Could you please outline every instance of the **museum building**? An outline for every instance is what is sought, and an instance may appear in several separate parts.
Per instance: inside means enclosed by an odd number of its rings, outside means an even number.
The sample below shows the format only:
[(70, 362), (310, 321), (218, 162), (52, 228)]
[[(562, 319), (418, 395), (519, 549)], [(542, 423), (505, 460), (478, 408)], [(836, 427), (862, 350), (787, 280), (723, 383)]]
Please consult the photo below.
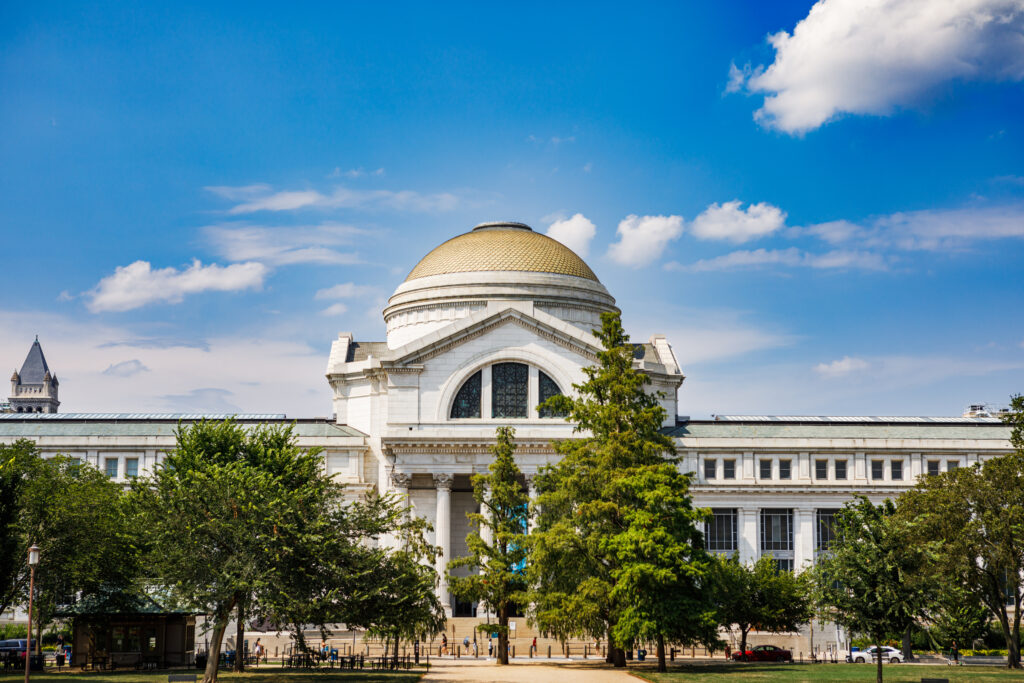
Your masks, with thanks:
[[(619, 312), (614, 299), (587, 264), (566, 246), (517, 222), (484, 223), (441, 244), (421, 259), (390, 298), (383, 312), (386, 340), (362, 341), (343, 331), (332, 344), (325, 374), (333, 396), (334, 419), (288, 419), (283, 415), (238, 415), (243, 424), (295, 422), (299, 446), (324, 448), (325, 466), (356, 494), (373, 486), (407, 495), (414, 513), (432, 522), (431, 541), (443, 549), (437, 568), (466, 553), (467, 513), (476, 509), (469, 477), (488, 467), (496, 426), (516, 428), (517, 458), (528, 491), (538, 470), (555, 459), (550, 441), (572, 437), (572, 426), (560, 417), (537, 410), (542, 401), (584, 380), (583, 368), (595, 363), (599, 346), (593, 334), (603, 312)], [(1009, 429), (996, 417), (973, 412), (959, 417), (716, 416), (712, 421), (681, 418), (676, 396), (685, 379), (668, 338), (656, 335), (635, 346), (634, 367), (647, 374), (666, 412), (665, 431), (675, 439), (684, 472), (694, 472), (693, 502), (714, 512), (705, 532), (708, 549), (750, 561), (769, 553), (786, 569), (803, 569), (831, 542), (831, 517), (852, 495), (863, 494), (876, 501), (899, 494), (920, 478), (1010, 452)], [(45, 455), (66, 454), (96, 466), (120, 482), (148, 471), (173, 446), (176, 423), (220, 415), (58, 413), (57, 378), (50, 372), (37, 339), (21, 371), (14, 374), (8, 412), (0, 415), (0, 442), (33, 438)], [(438, 591), (452, 616), (472, 616), (476, 607), (453, 600), (443, 580)]]

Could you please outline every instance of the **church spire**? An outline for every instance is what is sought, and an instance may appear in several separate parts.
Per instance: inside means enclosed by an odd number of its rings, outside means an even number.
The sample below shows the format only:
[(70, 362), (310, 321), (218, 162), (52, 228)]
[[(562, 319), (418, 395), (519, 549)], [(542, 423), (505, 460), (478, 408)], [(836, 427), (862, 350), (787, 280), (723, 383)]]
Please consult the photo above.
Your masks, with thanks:
[(59, 383), (55, 374), (50, 370), (37, 335), (19, 372), (15, 372), (11, 379), (10, 407), (12, 411), (30, 413), (57, 413), (59, 408), (58, 391)]

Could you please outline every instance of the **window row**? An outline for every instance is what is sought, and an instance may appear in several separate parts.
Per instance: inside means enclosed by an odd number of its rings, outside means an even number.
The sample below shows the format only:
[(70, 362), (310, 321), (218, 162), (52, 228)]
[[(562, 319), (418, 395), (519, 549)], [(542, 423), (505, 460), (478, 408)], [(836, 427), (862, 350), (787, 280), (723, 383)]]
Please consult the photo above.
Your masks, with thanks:
[[(778, 479), (789, 480), (793, 478), (793, 461), (789, 458), (759, 458), (758, 463), (758, 478), (762, 480)], [(870, 480), (884, 481), (888, 470), (888, 481), (903, 481), (906, 475), (904, 459), (870, 459)], [(814, 459), (814, 480), (847, 480), (849, 476), (849, 461), (845, 459)], [(719, 470), (719, 458), (704, 458), (703, 465), (704, 479), (736, 479), (736, 459), (729, 458), (721, 459), (722, 466)], [(943, 460), (927, 460), (927, 475), (939, 475), (942, 470)], [(959, 460), (950, 459), (945, 461), (946, 471), (952, 471), (959, 467)]]
[[(499, 419), (508, 418), (529, 418), (530, 398), (530, 366), (512, 361), (493, 364), (476, 372), (464, 381), (457, 393), (450, 409), (450, 418), (455, 419), (481, 418), (484, 411), (484, 373), (488, 373), (490, 388), (490, 417)], [(553, 396), (562, 394), (558, 384), (543, 371), (537, 370), (537, 403), (541, 404)], [(563, 416), (547, 408), (541, 408), (538, 415), (543, 418)]]
[[(792, 570), (794, 557), (793, 513), (792, 509), (767, 508), (759, 510), (759, 547), (761, 554), (770, 554), (776, 559), (780, 569)], [(738, 518), (737, 508), (713, 508), (711, 517), (705, 522), (705, 543), (707, 551), (724, 554), (731, 554), (739, 550)], [(815, 510), (815, 548), (817, 552), (828, 550), (835, 538), (835, 517), (838, 509), (827, 508)]]

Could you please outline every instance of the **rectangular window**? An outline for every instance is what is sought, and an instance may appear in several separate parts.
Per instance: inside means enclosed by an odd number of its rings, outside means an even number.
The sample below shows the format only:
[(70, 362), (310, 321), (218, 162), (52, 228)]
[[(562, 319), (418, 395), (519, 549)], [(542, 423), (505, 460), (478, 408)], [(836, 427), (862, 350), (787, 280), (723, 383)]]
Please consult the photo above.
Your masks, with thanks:
[(77, 457), (68, 457), (68, 465), (72, 467), (77, 467), (81, 466), (81, 458)]
[(884, 461), (880, 460), (871, 460), (871, 478), (874, 480), (884, 480)]
[(106, 458), (104, 462), (105, 468), (105, 474), (110, 478), (117, 478), (119, 469), (118, 464), (118, 458)]
[(794, 559), (792, 558), (774, 558), (775, 560), (777, 571), (781, 572), (784, 571), (791, 572), (793, 571)]
[(891, 463), (891, 479), (894, 481), (898, 481), (903, 479), (903, 461), (899, 460), (892, 460)]
[(835, 460), (835, 480), (847, 480), (847, 460)]
[(736, 461), (732, 459), (723, 460), (723, 479), (736, 479)]
[(940, 472), (940, 461), (936, 460), (929, 460), (927, 463), (927, 474), (931, 476), (937, 476)]
[(761, 459), (759, 465), (760, 463), (760, 479), (771, 479), (772, 473), (772, 461), (769, 459)]
[(726, 554), (731, 554), (737, 550), (737, 516), (736, 509), (727, 509), (717, 508), (712, 510), (712, 517), (705, 524), (705, 533), (706, 547), (708, 551)]
[(706, 480), (716, 479), (717, 460), (713, 458), (706, 458), (704, 461), (704, 476)]
[(136, 478), (138, 475), (138, 466), (139, 462), (138, 458), (127, 458), (125, 461), (125, 478)]
[(958, 468), (959, 466), (959, 462), (954, 460), (951, 460), (947, 462), (947, 471), (952, 471)]
[(791, 460), (787, 459), (780, 459), (779, 464), (779, 478), (785, 480), (791, 479)]
[(838, 511), (837, 509), (818, 509), (816, 512), (816, 523), (815, 527), (816, 531), (815, 538), (817, 551), (823, 551), (828, 550), (835, 537), (835, 516)]
[(785, 557), (784, 553), (793, 551), (792, 509), (762, 509), (760, 513), (761, 527), (761, 549), (763, 553), (771, 553), (777, 557)]
[(828, 478), (828, 461), (824, 459), (819, 459), (815, 461), (815, 478), (819, 480), (824, 480)]

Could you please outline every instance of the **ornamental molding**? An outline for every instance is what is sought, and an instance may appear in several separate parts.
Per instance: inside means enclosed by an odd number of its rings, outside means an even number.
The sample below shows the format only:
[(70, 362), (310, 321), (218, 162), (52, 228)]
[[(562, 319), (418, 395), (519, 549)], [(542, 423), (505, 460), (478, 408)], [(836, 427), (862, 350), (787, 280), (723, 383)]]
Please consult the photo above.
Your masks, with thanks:
[(454, 480), (454, 475), (446, 473), (437, 473), (433, 475), (433, 480), (436, 488), (439, 490), (451, 491)]
[(393, 487), (401, 489), (408, 489), (410, 485), (412, 477), (409, 473), (392, 471), (390, 474), (390, 480)]

